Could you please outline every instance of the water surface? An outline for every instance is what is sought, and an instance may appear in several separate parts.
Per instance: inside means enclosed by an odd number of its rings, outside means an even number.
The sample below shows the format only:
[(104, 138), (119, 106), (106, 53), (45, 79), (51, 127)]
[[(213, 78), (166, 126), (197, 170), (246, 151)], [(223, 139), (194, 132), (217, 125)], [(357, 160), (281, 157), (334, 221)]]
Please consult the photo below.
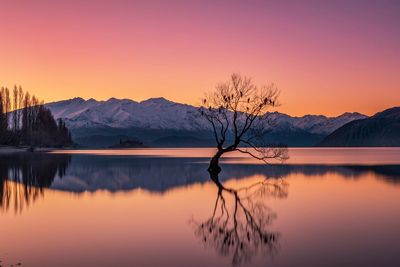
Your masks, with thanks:
[(400, 195), (400, 149), (370, 149), (294, 149), (290, 151), (291, 158), (286, 164), (264, 165), (238, 155), (232, 155), (223, 161), (221, 177), (225, 187), (238, 192), (238, 199), (230, 192), (223, 192), (221, 198), (216, 186), (208, 179), (207, 159), (213, 152), (209, 149), (115, 150), (93, 151), (61, 151), (51, 154), (21, 154), (0, 156), (0, 238), (0, 265), (7, 266), (20, 263), (24, 266), (292, 266), (400, 266), (400, 217), (399, 213)]

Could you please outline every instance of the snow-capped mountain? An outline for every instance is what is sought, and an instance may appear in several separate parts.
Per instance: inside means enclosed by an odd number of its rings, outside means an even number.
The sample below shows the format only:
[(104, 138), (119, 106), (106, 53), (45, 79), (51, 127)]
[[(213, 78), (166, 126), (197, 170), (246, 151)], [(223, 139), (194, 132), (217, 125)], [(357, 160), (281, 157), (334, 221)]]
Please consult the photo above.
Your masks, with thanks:
[(385, 110), (365, 119), (361, 120), (353, 121), (341, 127), (330, 134), (318, 145), (322, 146), (334, 147), (338, 146), (359, 147), (396, 147), (400, 146), (400, 107), (394, 107)]
[(292, 117), (288, 115), (276, 112), (270, 114), (270, 118), (272, 116), (277, 123), (276, 127), (281, 128), (281, 129), (286, 128), (299, 129), (310, 133), (319, 134), (329, 134), (343, 125), (351, 121), (366, 118), (367, 116), (356, 112), (352, 113), (347, 112), (340, 115), (336, 117), (327, 117), (323, 115), (307, 115), (300, 117)]
[[(194, 106), (172, 102), (164, 98), (153, 98), (140, 102), (127, 99), (121, 99), (111, 98), (106, 101), (98, 101), (93, 99), (85, 100), (80, 98), (50, 103), (46, 105), (51, 111), (56, 119), (63, 118), (75, 137), (79, 137), (95, 135), (104, 135), (104, 130), (108, 129), (106, 135), (128, 135), (146, 139), (146, 142), (172, 135), (185, 136), (202, 131), (206, 131), (210, 129), (207, 121), (199, 115), (198, 109)], [(268, 115), (275, 121), (273, 132), (277, 141), (302, 145), (314, 143), (313, 138), (322, 138), (351, 121), (368, 117), (358, 113), (345, 113), (337, 117), (328, 117), (321, 115), (308, 115), (301, 117), (292, 117), (282, 113), (275, 112)], [(153, 140), (151, 138), (153, 132), (158, 132)], [(288, 138), (296, 142), (287, 142)], [(198, 133), (192, 135), (198, 137)], [(304, 143), (305, 139), (310, 140)]]
[(97, 101), (93, 99), (85, 100), (81, 98), (74, 98), (74, 99), (51, 103), (47, 105), (56, 119), (61, 118), (65, 120), (70, 129), (74, 129), (84, 127), (88, 128), (95, 127), (130, 128), (130, 127), (152, 129), (196, 130), (203, 129), (207, 129), (208, 126), (203, 119), (198, 116), (199, 114), (197, 108), (189, 105), (175, 103), (163, 98), (153, 98), (140, 102), (127, 99), (119, 99), (111, 98), (106, 101)]

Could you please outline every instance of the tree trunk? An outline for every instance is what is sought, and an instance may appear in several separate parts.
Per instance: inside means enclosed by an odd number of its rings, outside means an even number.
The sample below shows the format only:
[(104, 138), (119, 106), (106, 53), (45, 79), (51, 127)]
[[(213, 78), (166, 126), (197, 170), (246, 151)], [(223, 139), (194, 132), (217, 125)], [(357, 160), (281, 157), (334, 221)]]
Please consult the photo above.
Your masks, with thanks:
[(211, 158), (208, 170), (210, 177), (215, 183), (219, 184), (219, 174), (221, 171), (221, 169), (219, 165), (219, 160), (222, 155), (224, 152), (223, 150), (219, 149), (215, 155)]

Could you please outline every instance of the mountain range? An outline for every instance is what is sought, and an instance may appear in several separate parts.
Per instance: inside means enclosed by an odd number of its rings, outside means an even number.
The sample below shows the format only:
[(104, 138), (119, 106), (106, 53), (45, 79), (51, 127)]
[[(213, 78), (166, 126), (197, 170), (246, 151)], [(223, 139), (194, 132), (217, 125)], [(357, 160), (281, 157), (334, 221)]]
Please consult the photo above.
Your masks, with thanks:
[(318, 146), (331, 147), (343, 146), (354, 147), (372, 146), (377, 147), (400, 146), (400, 107), (394, 107), (378, 113), (368, 118), (352, 121), (339, 128), (326, 137)]
[[(56, 119), (60, 118), (64, 120), (74, 139), (80, 145), (88, 147), (107, 147), (117, 143), (121, 140), (135, 139), (140, 140), (147, 146), (166, 147), (193, 146), (191, 147), (213, 146), (214, 142), (210, 133), (210, 127), (207, 121), (199, 115), (198, 108), (190, 105), (172, 102), (164, 98), (153, 98), (139, 102), (128, 99), (121, 99), (111, 98), (105, 101), (98, 101), (93, 99), (85, 100), (81, 98), (67, 100), (46, 104)], [(273, 112), (268, 115), (276, 122), (267, 137), (270, 143), (282, 143), (291, 146), (314, 146), (319, 144), (335, 131), (350, 122), (367, 119), (367, 116), (359, 113), (345, 113), (336, 117), (328, 117), (321, 115), (307, 115), (300, 117), (294, 117), (278, 112)]]

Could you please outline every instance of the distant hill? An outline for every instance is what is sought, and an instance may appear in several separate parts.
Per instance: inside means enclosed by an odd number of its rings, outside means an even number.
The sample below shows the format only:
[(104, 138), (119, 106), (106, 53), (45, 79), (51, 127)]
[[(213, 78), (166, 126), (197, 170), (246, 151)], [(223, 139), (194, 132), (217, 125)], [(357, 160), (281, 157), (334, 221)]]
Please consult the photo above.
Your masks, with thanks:
[(384, 146), (400, 146), (400, 107), (394, 107), (378, 113), (369, 118), (352, 121), (339, 128), (322, 140), (319, 146), (331, 147), (342, 146), (352, 147), (369, 146), (375, 147)]
[(214, 142), (216, 142), (212, 139), (200, 138), (193, 136), (189, 136), (191, 135), (185, 136), (168, 136), (157, 139), (150, 143), (151, 146), (156, 147), (209, 147), (214, 146)]
[(119, 144), (120, 140), (125, 140), (136, 139), (131, 136), (123, 135), (108, 135), (94, 134), (89, 136), (76, 137), (75, 136), (74, 141), (82, 146), (86, 147), (95, 148), (106, 148), (112, 146), (116, 144)]
[(108, 148), (142, 148), (146, 147), (141, 141), (133, 139), (134, 140), (123, 140), (121, 139), (118, 143), (111, 146)]
[[(127, 99), (121, 99), (111, 98), (106, 101), (98, 101), (93, 99), (85, 100), (80, 97), (68, 100), (51, 103), (46, 105), (51, 111), (55, 118), (62, 118), (71, 131), (74, 141), (83, 146), (107, 147), (114, 144), (123, 136), (140, 140), (147, 146), (173, 147), (178, 146), (207, 146), (214, 145), (210, 126), (206, 120), (200, 116), (197, 107), (173, 102), (163, 98), (153, 98), (140, 102)], [(320, 115), (308, 115), (300, 117), (294, 117), (278, 112), (272, 112), (267, 115), (275, 122), (267, 136), (267, 142), (275, 144), (279, 143), (291, 146), (313, 146), (319, 143), (326, 136), (343, 125), (351, 121), (368, 117), (358, 113), (345, 113), (337, 117), (328, 117)]]

